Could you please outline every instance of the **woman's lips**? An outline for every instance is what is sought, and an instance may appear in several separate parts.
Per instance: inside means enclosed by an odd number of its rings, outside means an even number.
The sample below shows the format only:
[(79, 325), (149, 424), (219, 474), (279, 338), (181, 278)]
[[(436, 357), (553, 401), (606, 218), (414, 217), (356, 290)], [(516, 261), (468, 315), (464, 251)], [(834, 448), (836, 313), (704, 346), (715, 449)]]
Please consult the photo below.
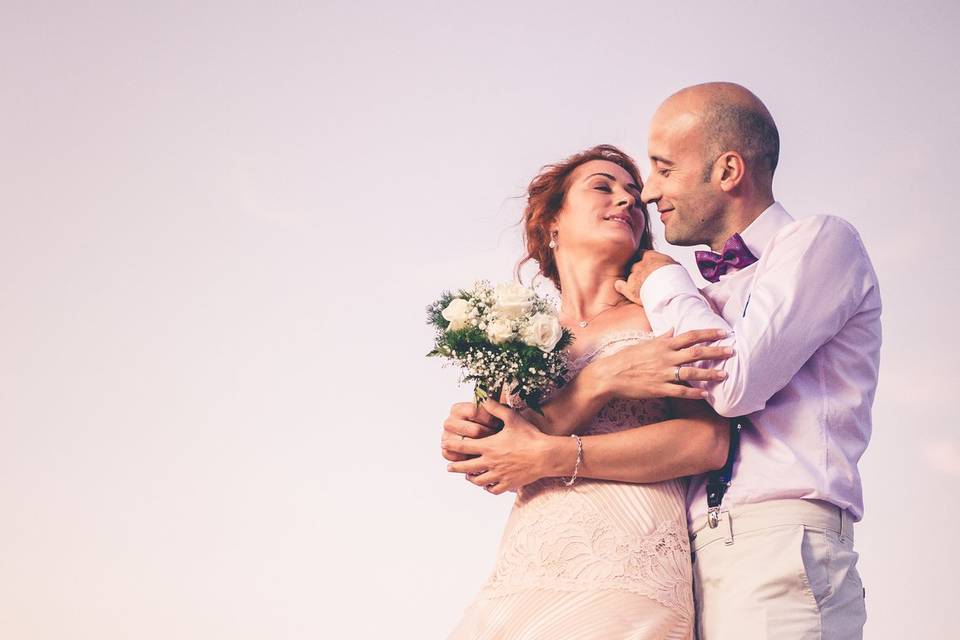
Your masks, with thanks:
[(629, 216), (621, 214), (611, 214), (604, 217), (604, 220), (620, 224), (632, 230), (634, 226), (633, 220)]

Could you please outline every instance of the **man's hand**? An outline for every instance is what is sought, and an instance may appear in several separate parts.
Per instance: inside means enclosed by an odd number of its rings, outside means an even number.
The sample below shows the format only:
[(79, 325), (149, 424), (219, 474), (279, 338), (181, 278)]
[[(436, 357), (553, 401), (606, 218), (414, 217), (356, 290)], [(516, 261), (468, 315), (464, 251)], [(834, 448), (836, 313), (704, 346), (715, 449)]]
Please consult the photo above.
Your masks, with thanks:
[(724, 360), (732, 357), (733, 349), (729, 347), (703, 346), (699, 343), (723, 339), (727, 334), (724, 330), (707, 329), (690, 331), (675, 337), (669, 332), (659, 337), (626, 347), (609, 356), (596, 360), (583, 369), (579, 375), (589, 377), (591, 391), (605, 400), (613, 398), (643, 399), (662, 398), (703, 399), (707, 392), (678, 383), (693, 381), (722, 381), (728, 376), (724, 371), (684, 365), (705, 360)]
[(443, 444), (452, 438), (459, 440), (463, 438), (483, 438), (496, 433), (500, 422), (484, 409), (471, 402), (453, 404), (450, 413), (444, 422), (441, 437), (441, 451), (444, 458), (450, 461), (459, 461), (468, 460), (471, 456), (447, 449)]
[(644, 282), (654, 271), (662, 267), (677, 263), (670, 256), (651, 250), (646, 250), (643, 254), (641, 260), (633, 264), (630, 275), (626, 281), (620, 280), (615, 282), (615, 289), (622, 295), (634, 303), (642, 306), (639, 293)]
[[(485, 487), (490, 493), (499, 494), (522, 487), (541, 478), (551, 475), (555, 445), (561, 446), (571, 439), (545, 435), (532, 423), (515, 410), (491, 400), (486, 400), (480, 410), (501, 419), (504, 425), (501, 431), (489, 437), (479, 439), (463, 438), (451, 431), (445, 431), (442, 444), (445, 451), (462, 456), (462, 461), (450, 463), (447, 468), (450, 472), (465, 473), (467, 480), (479, 486)], [(576, 457), (575, 448), (569, 465), (572, 470)]]

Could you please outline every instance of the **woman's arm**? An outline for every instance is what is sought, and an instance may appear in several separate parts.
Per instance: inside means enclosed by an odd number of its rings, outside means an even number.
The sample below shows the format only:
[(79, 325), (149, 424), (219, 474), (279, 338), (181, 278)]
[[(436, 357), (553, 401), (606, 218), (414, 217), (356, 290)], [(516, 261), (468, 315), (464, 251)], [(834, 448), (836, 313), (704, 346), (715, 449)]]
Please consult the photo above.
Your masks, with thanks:
[[(726, 460), (729, 443), (729, 420), (718, 415), (703, 401), (671, 401), (673, 419), (612, 433), (582, 437), (582, 461), (577, 475), (581, 477), (638, 483), (648, 483), (707, 472), (722, 467)], [(550, 476), (571, 476), (576, 458), (576, 443), (574, 438), (567, 437), (550, 440), (545, 459), (549, 464)]]
[[(722, 338), (726, 333), (714, 329), (688, 331), (679, 336), (673, 336), (672, 332), (625, 348), (611, 355), (595, 360), (586, 367), (565, 386), (556, 392), (543, 407), (543, 416), (530, 416), (537, 427), (545, 433), (552, 435), (571, 435), (592, 419), (604, 404), (614, 397), (639, 398), (700, 398), (704, 393), (701, 389), (675, 384), (678, 367), (682, 382), (722, 380), (727, 374), (715, 369), (704, 369), (689, 365), (702, 360), (721, 361), (732, 356), (733, 350), (727, 347), (705, 347), (701, 343)], [(472, 402), (454, 403), (443, 426), (440, 452), (448, 461), (459, 462), (468, 458), (465, 454), (447, 447), (448, 438), (480, 438), (492, 435), (497, 427), (496, 420), (482, 407)]]
[[(577, 476), (634, 483), (648, 483), (705, 472), (722, 467), (726, 459), (729, 442), (729, 421), (717, 415), (703, 402), (673, 401), (676, 418), (614, 433), (582, 437), (583, 456)], [(495, 485), (487, 489), (496, 494), (516, 489), (544, 477), (570, 476), (573, 472), (577, 451), (575, 438), (544, 434), (531, 421), (504, 405), (487, 400), (483, 409), (504, 421), (504, 429), (497, 434), (477, 440), (445, 434), (444, 447), (455, 452), (479, 457), (449, 464), (448, 471), (468, 474), (468, 479), (480, 486)]]
[[(700, 389), (676, 384), (677, 367), (680, 367), (681, 382), (721, 380), (727, 375), (718, 370), (695, 367), (693, 363), (708, 359), (724, 360), (732, 356), (733, 350), (728, 347), (705, 347), (700, 343), (725, 337), (725, 332), (709, 329), (689, 331), (675, 338), (671, 332), (623, 349), (616, 353), (596, 360), (586, 367), (565, 386), (556, 392), (543, 407), (543, 420), (535, 421), (544, 432), (553, 435), (571, 435), (592, 419), (609, 400), (616, 397), (635, 399), (668, 398), (675, 399), (700, 399), (706, 394)], [(621, 383), (627, 379), (628, 370), (631, 383), (629, 389)], [(643, 384), (636, 384), (635, 380), (643, 380)]]

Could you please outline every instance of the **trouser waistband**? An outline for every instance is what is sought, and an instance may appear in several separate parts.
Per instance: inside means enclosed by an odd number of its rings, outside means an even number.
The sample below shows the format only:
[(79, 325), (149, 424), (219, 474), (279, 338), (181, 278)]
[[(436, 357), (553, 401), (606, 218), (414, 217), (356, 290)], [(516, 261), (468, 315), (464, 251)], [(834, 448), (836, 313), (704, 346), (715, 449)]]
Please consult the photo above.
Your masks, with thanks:
[(853, 519), (846, 510), (826, 501), (805, 499), (768, 500), (754, 504), (736, 505), (728, 510), (721, 510), (719, 525), (715, 528), (708, 528), (706, 516), (699, 518), (693, 523), (691, 537), (694, 548), (699, 548), (718, 539), (724, 539), (727, 544), (733, 544), (735, 535), (779, 525), (801, 525), (832, 530), (837, 533), (841, 540), (853, 540)]

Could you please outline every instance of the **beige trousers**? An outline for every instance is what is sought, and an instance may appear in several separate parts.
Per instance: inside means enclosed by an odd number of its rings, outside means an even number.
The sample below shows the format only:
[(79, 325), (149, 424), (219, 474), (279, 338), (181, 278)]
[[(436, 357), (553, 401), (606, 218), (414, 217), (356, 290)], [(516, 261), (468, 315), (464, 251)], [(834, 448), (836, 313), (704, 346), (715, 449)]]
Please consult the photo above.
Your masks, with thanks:
[(863, 587), (856, 568), (858, 555), (853, 549), (853, 526), (849, 515), (834, 505), (823, 501), (792, 499), (738, 506), (723, 512), (718, 528), (709, 529), (704, 520), (694, 523), (692, 538), (693, 565), (698, 639), (703, 640), (807, 640), (861, 639), (866, 616)]

